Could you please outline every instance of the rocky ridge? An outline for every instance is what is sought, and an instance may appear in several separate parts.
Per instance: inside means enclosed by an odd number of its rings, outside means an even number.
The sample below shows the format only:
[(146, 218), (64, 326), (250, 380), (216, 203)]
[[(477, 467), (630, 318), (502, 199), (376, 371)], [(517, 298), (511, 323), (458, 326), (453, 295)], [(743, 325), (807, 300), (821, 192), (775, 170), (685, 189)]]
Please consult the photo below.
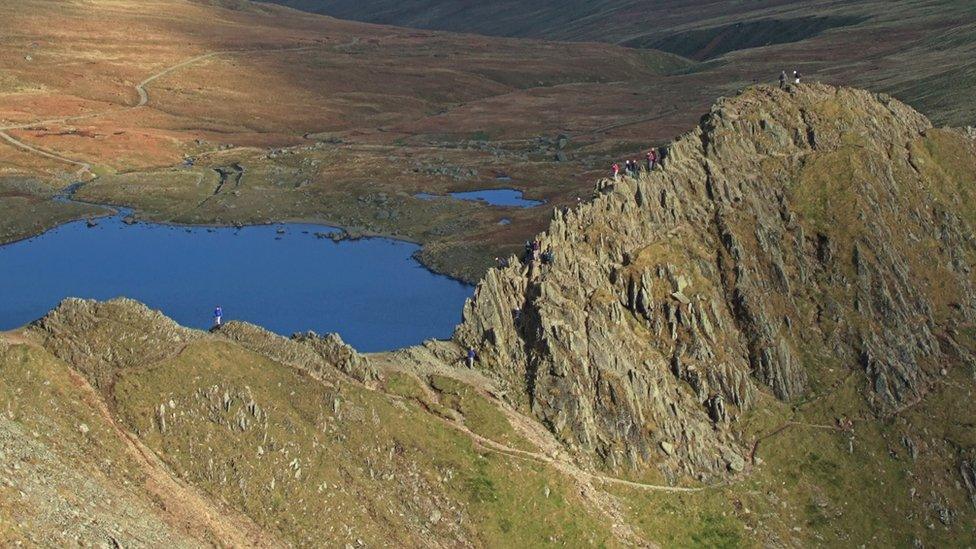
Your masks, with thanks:
[(105, 302), (68, 298), (63, 301), (52, 311), (31, 325), (30, 330), (52, 354), (72, 365), (89, 380), (93, 386), (108, 397), (118, 372), (177, 355), (188, 343), (204, 337), (204, 333), (183, 327), (161, 313), (150, 309), (141, 303), (125, 297)]
[(612, 467), (656, 464), (672, 481), (685, 475), (703, 477), (743, 468), (746, 441), (736, 438), (735, 420), (767, 394), (786, 402), (800, 400), (828, 382), (828, 366), (863, 377), (863, 394), (877, 415), (892, 414), (921, 400), (942, 369), (973, 362), (957, 341), (957, 327), (973, 320), (974, 296), (971, 272), (973, 234), (963, 206), (937, 189), (949, 179), (970, 184), (976, 179), (974, 163), (947, 167), (933, 150), (945, 141), (974, 157), (973, 144), (960, 133), (933, 129), (927, 118), (888, 96), (815, 84), (783, 90), (762, 86), (719, 101), (694, 130), (672, 143), (661, 168), (637, 178), (600, 182), (597, 198), (574, 210), (556, 213), (540, 244), (554, 253), (552, 265), (524, 264), (513, 258), (509, 267), (490, 271), (465, 309), (454, 340), (479, 351), (479, 367), (497, 376), (512, 395), (580, 456)]

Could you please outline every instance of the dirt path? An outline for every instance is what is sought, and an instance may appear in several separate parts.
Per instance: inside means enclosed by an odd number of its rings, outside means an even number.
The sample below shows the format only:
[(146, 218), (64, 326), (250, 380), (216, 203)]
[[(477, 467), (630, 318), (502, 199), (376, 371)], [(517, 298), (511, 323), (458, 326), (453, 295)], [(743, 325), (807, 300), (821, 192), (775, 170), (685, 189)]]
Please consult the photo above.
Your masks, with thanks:
[(194, 57), (172, 66), (166, 68), (159, 72), (148, 77), (134, 87), (139, 97), (137, 104), (133, 107), (135, 108), (146, 106), (149, 100), (149, 96), (145, 86), (158, 79), (179, 69), (216, 56), (225, 54), (234, 53), (233, 51), (219, 51), (205, 54)]
[(309, 51), (316, 48), (311, 46), (302, 46), (269, 50), (231, 50), (211, 52), (206, 54), (199, 55), (163, 69), (149, 76), (133, 87), (139, 99), (135, 105), (112, 108), (97, 112), (80, 115), (35, 121), (0, 127), (0, 138), (12, 145), (25, 151), (68, 164), (79, 166), (78, 178), (85, 174), (92, 174), (92, 164), (76, 160), (28, 144), (9, 135), (7, 131), (17, 129), (25, 129), (35, 125), (58, 124), (93, 118), (126, 110), (141, 108), (147, 105), (150, 99), (146, 86), (156, 80), (180, 69), (217, 56), (248, 53), (259, 54)]
[(80, 374), (69, 368), (70, 375), (77, 386), (85, 390), (87, 404), (96, 410), (99, 414), (115, 431), (120, 440), (124, 442), (128, 453), (140, 466), (146, 477), (143, 487), (156, 502), (169, 523), (195, 537), (212, 537), (218, 546), (229, 547), (273, 547), (281, 546), (247, 517), (213, 502), (199, 490), (177, 479), (153, 451), (144, 445), (137, 437), (121, 427), (117, 422), (102, 398)]
[[(544, 463), (561, 466), (573, 476), (580, 476), (602, 482), (653, 491), (680, 493), (700, 492), (710, 488), (721, 486), (725, 483), (698, 487), (682, 487), (635, 482), (585, 470), (576, 464), (560, 442), (539, 422), (519, 412), (498, 397), (491, 381), (478, 371), (451, 367), (441, 364), (435, 359), (424, 365), (423, 375), (434, 374), (447, 377), (472, 387), (483, 398), (489, 401), (504, 414), (511, 425), (520, 435), (541, 451), (535, 452), (514, 448), (478, 435), (462, 424), (450, 422), (451, 426), (464, 432), (475, 441), (491, 449), (513, 456), (529, 458)], [(393, 370), (412, 376), (432, 401), (437, 401), (437, 395), (420, 376), (397, 363), (406, 358), (393, 352), (369, 355), (379, 369)], [(397, 395), (385, 393), (389, 398), (401, 398)], [(421, 366), (421, 362), (414, 361), (413, 367)]]
[(13, 345), (34, 345), (25, 335), (22, 331), (14, 331), (0, 332), (0, 340)]
[[(66, 370), (74, 385), (83, 392), (82, 400), (101, 417), (103, 421), (113, 429), (129, 455), (139, 466), (145, 477), (142, 487), (159, 512), (159, 516), (171, 526), (201, 541), (221, 547), (280, 547), (280, 543), (243, 514), (212, 500), (200, 490), (178, 479), (152, 450), (143, 444), (139, 438), (120, 425), (104, 400), (85, 378), (70, 365)], [(40, 347), (39, 343), (26, 332), (19, 330), (0, 332), (0, 340), (8, 343)]]
[(4, 131), (0, 131), (0, 138), (12, 145), (25, 151), (58, 161), (74, 165), (79, 166), (77, 174), (78, 177), (86, 173), (91, 173), (91, 164), (75, 160), (62, 156), (56, 153), (38, 148), (25, 143), (13, 137)]
[[(700, 487), (685, 487), (650, 484), (627, 480), (586, 470), (579, 465), (556, 438), (537, 421), (520, 413), (495, 395), (492, 382), (476, 371), (450, 368), (433, 361), (421, 374), (435, 374), (446, 376), (473, 387), (481, 396), (494, 404), (504, 415), (516, 432), (539, 450), (534, 451), (515, 448), (483, 436), (472, 431), (458, 419), (451, 419), (432, 412), (432, 416), (445, 425), (466, 435), (478, 448), (512, 458), (529, 460), (550, 466), (574, 482), (582, 498), (610, 520), (614, 535), (623, 543), (636, 546), (654, 546), (634, 531), (625, 515), (617, 498), (598, 485), (612, 484), (647, 491), (674, 493), (694, 493), (725, 485), (725, 483)], [(416, 372), (403, 368), (397, 361), (406, 357), (382, 354), (370, 356), (379, 368), (388, 368), (414, 377), (429, 399), (436, 403), (437, 395)], [(388, 397), (402, 400), (401, 396), (385, 393)], [(413, 368), (419, 367), (421, 362), (413, 362)]]

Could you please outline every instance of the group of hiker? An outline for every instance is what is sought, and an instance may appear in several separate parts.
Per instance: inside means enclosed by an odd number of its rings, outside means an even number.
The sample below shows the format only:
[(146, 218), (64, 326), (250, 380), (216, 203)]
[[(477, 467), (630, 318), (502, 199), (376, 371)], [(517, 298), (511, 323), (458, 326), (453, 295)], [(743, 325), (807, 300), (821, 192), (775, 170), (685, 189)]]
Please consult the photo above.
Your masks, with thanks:
[[(646, 153), (644, 163), (642, 164), (636, 160), (627, 160), (621, 165), (620, 161), (612, 163), (611, 172), (614, 181), (618, 181), (621, 176), (637, 177), (643, 169), (649, 172), (655, 169), (661, 162), (666, 149), (658, 149), (652, 148)], [(792, 77), (789, 76), (786, 70), (782, 70), (779, 79), (779, 85), (780, 89), (786, 89), (789, 84), (799, 85), (801, 83), (802, 75), (798, 70), (792, 70)]]
[[(787, 86), (790, 80), (786, 70), (782, 70), (779, 79), (779, 85), (780, 89), (786, 89)], [(792, 70), (792, 81), (794, 85), (800, 85), (802, 76), (800, 72), (796, 70)]]
[(523, 258), (523, 262), (530, 265), (536, 262), (540, 262), (544, 265), (550, 265), (554, 260), (554, 255), (550, 247), (543, 251), (541, 241), (537, 239), (534, 240), (525, 242), (525, 252)]
[(614, 162), (611, 167), (611, 172), (614, 180), (617, 181), (622, 175), (633, 177), (637, 177), (643, 169), (648, 172), (653, 171), (660, 163), (664, 154), (664, 149), (651, 148), (646, 154), (644, 163), (642, 164), (636, 160), (626, 160), (622, 167), (619, 162)]

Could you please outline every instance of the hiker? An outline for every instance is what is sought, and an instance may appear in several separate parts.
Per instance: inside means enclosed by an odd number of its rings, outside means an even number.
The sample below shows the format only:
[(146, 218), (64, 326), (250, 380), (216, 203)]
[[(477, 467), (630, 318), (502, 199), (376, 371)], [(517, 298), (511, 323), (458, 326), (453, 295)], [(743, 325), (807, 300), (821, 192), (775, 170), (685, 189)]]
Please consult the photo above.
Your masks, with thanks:
[(541, 256), (543, 264), (550, 265), (553, 263), (554, 255), (551, 249), (547, 249)]
[(787, 71), (783, 70), (780, 75), (779, 78), (779, 86), (780, 90), (785, 89), (787, 82), (788, 77), (786, 72)]
[(214, 328), (220, 328), (222, 324), (222, 309), (220, 305), (216, 306), (213, 314), (214, 318)]
[(801, 73), (796, 70), (793, 71), (794, 83), (798, 86), (801, 82), (801, 77), (802, 77)]
[(641, 170), (639, 162), (635, 159), (633, 160), (632, 161), (632, 168), (634, 177), (640, 176), (639, 175)]
[(618, 181), (619, 180), (620, 168), (619, 164), (615, 161), (612, 165), (612, 172), (614, 181)]
[(541, 249), (541, 242), (538, 240), (534, 240), (532, 246), (532, 257), (533, 261), (539, 260)]
[(657, 156), (655, 150), (651, 149), (646, 153), (647, 171), (649, 172), (653, 170), (656, 164)]
[(473, 368), (476, 357), (476, 353), (473, 347), (469, 347), (467, 352), (466, 359), (467, 364), (469, 368)]

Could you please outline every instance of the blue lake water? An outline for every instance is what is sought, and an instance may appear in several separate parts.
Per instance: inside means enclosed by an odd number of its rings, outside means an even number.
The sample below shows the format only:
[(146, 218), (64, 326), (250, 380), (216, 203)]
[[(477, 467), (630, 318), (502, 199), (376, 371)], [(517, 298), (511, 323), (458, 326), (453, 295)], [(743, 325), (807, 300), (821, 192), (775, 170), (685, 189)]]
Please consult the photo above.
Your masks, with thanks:
[[(476, 191), (448, 193), (450, 197), (461, 200), (485, 202), (490, 205), (496, 206), (529, 208), (538, 206), (544, 204), (543, 201), (524, 199), (522, 191), (514, 189), (489, 189)], [(425, 193), (417, 193), (414, 197), (424, 200), (431, 200), (445, 197), (442, 196)]]
[(121, 215), (99, 220), (96, 227), (88, 228), (85, 221), (70, 222), (35, 238), (0, 247), (0, 331), (19, 327), (44, 315), (66, 297), (106, 299), (122, 296), (137, 299), (190, 327), (209, 328), (213, 307), (221, 304), (226, 320), (245, 320), (286, 336), (299, 331), (336, 332), (362, 352), (382, 351), (419, 343), (426, 339), (449, 337), (460, 318), (464, 300), (473, 293), (473, 287), (430, 272), (411, 257), (418, 246), (389, 239), (371, 239), (338, 242), (314, 237), (314, 232), (327, 232), (332, 228), (319, 225), (292, 224), (227, 228), (188, 227), (148, 224), (125, 225)]

